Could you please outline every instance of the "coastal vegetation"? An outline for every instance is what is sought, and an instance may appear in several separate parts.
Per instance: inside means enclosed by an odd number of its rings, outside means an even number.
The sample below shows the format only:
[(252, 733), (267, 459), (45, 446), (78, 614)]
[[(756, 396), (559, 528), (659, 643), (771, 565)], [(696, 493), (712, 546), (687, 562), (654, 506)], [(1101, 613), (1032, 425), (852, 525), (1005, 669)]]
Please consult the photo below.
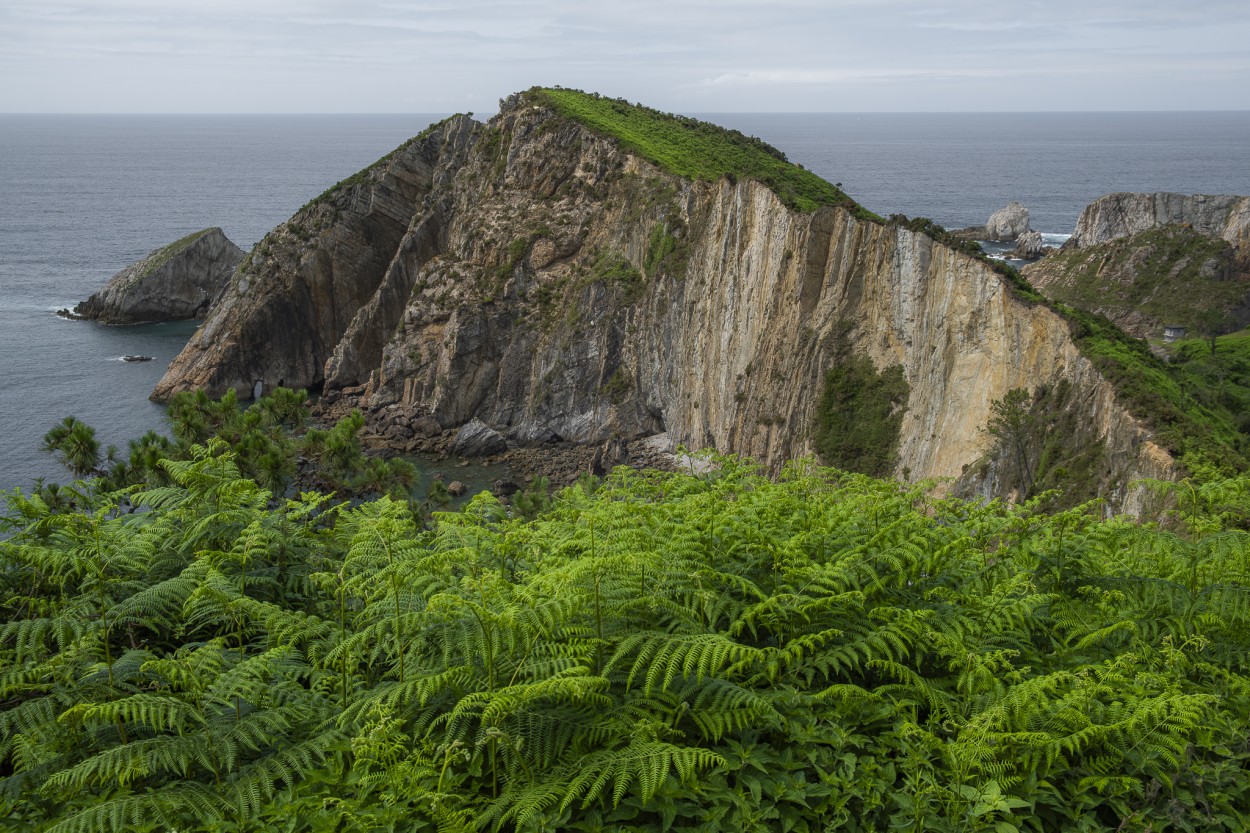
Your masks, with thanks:
[(11, 492), (0, 529), (0, 815), (12, 829), (61, 832), (178, 830), (829, 831), (1243, 831), (1250, 823), (1250, 598), (1250, 482), (1245, 478), (1174, 486), (1176, 514), (1163, 526), (1100, 518), (1090, 505), (1046, 515), (1037, 500), (1014, 505), (935, 498), (928, 483), (907, 486), (798, 461), (770, 480), (744, 460), (720, 457), (704, 475), (619, 470), (514, 508), (482, 493), (461, 512), (436, 514), (428, 525), (392, 496), (349, 503), (313, 491), (281, 497), (241, 474), (239, 452), (216, 436), (153, 464), (164, 479), (113, 489), (105, 477), (73, 484), (73, 502)]
[(879, 372), (870, 359), (852, 354), (848, 349), (842, 349), (836, 363), (826, 373), (823, 390), (818, 404), (813, 443), (822, 461), (839, 469), (881, 477), (888, 476), (894, 469), (909, 389), (900, 364)]
[[(232, 390), (216, 401), (201, 391), (177, 393), (170, 401), (168, 414), (173, 438), (152, 431), (129, 443), (125, 454), (113, 447), (102, 450), (92, 428), (71, 415), (44, 436), (44, 449), (52, 454), (76, 477), (98, 476), (97, 490), (121, 492), (131, 487), (168, 485), (167, 462), (191, 460), (194, 449), (214, 439), (233, 449), (235, 464), (242, 474), (279, 497), (298, 485), (355, 497), (391, 493), (398, 497), (405, 496), (417, 473), (410, 463), (400, 458), (387, 459), (365, 455), (359, 435), (365, 419), (356, 411), (326, 429), (309, 426), (308, 392), (278, 388), (244, 408)], [(35, 489), (42, 499), (55, 507), (67, 499), (72, 506), (78, 495), (72, 488), (65, 495), (59, 485), (40, 483)]]
[(673, 174), (695, 180), (714, 181), (723, 177), (758, 180), (771, 188), (788, 207), (808, 213), (823, 205), (835, 205), (847, 208), (859, 218), (881, 221), (879, 217), (856, 203), (840, 189), (817, 175), (787, 161), (783, 153), (757, 138), (692, 118), (666, 113), (640, 105), (576, 90), (556, 88), (534, 88), (525, 94), (559, 113), (619, 142), (622, 148), (652, 162)]
[[(1230, 243), (1182, 225), (1165, 225), (1099, 244), (1054, 252), (1029, 268), (1030, 274), (1055, 299), (1083, 309), (1097, 311), (1131, 329), (1131, 322), (1140, 322), (1134, 331), (1141, 335), (1161, 338), (1164, 326), (1179, 325), (1196, 332), (1214, 324), (1215, 335), (1227, 330), (1233, 318), (1231, 311), (1244, 303), (1250, 292), (1250, 282), (1232, 277), (1235, 254)], [(1220, 329), (1221, 320), (1228, 322)]]

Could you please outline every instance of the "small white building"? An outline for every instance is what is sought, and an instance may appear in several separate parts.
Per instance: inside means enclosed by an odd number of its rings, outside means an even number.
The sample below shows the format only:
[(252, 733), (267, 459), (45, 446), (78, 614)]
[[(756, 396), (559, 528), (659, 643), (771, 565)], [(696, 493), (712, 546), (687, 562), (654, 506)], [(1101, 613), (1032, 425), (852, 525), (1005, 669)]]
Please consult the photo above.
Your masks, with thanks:
[(1173, 325), (1174, 326), (1165, 326), (1163, 339), (1165, 343), (1170, 343), (1185, 337), (1187, 331), (1185, 327)]

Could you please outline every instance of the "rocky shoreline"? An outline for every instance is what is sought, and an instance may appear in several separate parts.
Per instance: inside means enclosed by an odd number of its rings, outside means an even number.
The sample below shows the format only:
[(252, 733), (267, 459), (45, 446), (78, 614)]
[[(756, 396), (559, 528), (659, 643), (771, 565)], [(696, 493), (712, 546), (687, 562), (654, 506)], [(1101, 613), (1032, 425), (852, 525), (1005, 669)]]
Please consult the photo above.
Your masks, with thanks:
[(464, 426), (443, 429), (424, 406), (370, 405), (366, 385), (330, 392), (312, 404), (313, 421), (327, 426), (359, 409), (366, 418), (361, 440), (368, 453), (383, 455), (427, 455), (446, 463), (446, 481), (454, 482), (453, 470), (474, 463), (484, 465), (504, 464), (511, 469), (516, 482), (496, 484), (495, 495), (502, 498), (544, 476), (553, 489), (571, 485), (584, 475), (603, 476), (620, 464), (640, 469), (677, 470), (682, 461), (671, 449), (666, 435), (608, 440), (601, 444), (584, 444), (554, 439), (541, 444), (520, 446), (504, 444), (491, 453), (479, 454), (463, 446)]

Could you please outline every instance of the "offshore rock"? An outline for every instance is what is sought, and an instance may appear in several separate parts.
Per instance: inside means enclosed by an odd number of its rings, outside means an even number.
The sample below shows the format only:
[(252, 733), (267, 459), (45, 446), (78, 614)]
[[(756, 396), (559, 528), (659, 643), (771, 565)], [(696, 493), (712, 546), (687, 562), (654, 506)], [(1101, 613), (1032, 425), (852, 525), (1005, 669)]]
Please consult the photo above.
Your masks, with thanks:
[(1105, 243), (1165, 225), (1187, 225), (1200, 234), (1225, 240), (1243, 253), (1250, 252), (1250, 197), (1229, 195), (1186, 195), (1174, 193), (1132, 193), (1120, 192), (1102, 196), (1086, 207), (1079, 218), (1072, 236), (1065, 244), (1064, 248), (1081, 248)]
[(1030, 230), (1020, 235), (1017, 239), (1015, 248), (1010, 252), (1010, 256), (1017, 259), (1032, 260), (1042, 257), (1051, 248), (1044, 245), (1041, 232)]
[(1011, 242), (1029, 230), (1029, 211), (1021, 202), (1013, 201), (1006, 206), (992, 213), (987, 221), (985, 229), (988, 240)]
[(156, 250), (114, 275), (102, 289), (75, 307), (70, 317), (99, 321), (104, 324), (127, 325), (202, 317), (227, 283), (231, 274), (244, 257), (244, 252), (227, 238), (219, 227), (202, 230)]
[[(251, 390), (252, 381), (361, 391), (362, 406), (379, 416), (422, 413), (448, 430), (475, 421), (518, 447), (574, 443), (586, 447), (584, 471), (595, 462), (606, 470), (617, 455), (611, 440), (630, 442), (665, 432), (672, 444), (748, 455), (775, 473), (787, 460), (814, 453), (813, 428), (825, 377), (848, 350), (882, 369), (899, 365), (911, 391), (903, 417), (895, 474), (912, 478), (975, 478), (993, 439), (984, 429), (994, 403), (1011, 390), (1067, 381), (1075, 392), (1070, 401), (1114, 463), (1116, 483), (1172, 476), (1175, 463), (1117, 401), (1114, 389), (1072, 343), (1067, 322), (1046, 307), (1021, 298), (991, 266), (906, 227), (863, 218), (842, 204), (798, 212), (762, 183), (747, 179), (692, 180), (671, 174), (526, 94), (505, 101), (498, 116), (483, 126), (463, 116), (444, 123), (281, 225), (261, 246), (156, 390), (158, 399), (187, 388)], [(1126, 489), (1110, 502), (1115, 511), (1139, 510), (1144, 490)], [(971, 488), (998, 489), (990, 478)]]

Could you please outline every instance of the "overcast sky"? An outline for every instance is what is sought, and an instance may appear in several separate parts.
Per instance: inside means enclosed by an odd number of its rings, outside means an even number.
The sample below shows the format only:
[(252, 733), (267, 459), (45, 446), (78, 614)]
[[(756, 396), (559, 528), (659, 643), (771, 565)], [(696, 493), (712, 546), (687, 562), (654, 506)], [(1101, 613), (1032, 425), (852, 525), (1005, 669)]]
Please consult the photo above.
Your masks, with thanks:
[(0, 5), (0, 112), (495, 112), (500, 96), (535, 85), (559, 85), (597, 91), (679, 112), (774, 111), (935, 111), (1250, 109), (1250, 3), (1245, 0), (787, 0), (631, 0), (566, 2), (355, 0), (1, 0)]

